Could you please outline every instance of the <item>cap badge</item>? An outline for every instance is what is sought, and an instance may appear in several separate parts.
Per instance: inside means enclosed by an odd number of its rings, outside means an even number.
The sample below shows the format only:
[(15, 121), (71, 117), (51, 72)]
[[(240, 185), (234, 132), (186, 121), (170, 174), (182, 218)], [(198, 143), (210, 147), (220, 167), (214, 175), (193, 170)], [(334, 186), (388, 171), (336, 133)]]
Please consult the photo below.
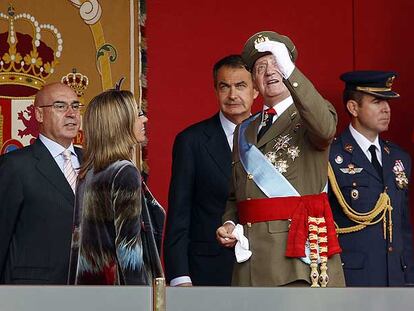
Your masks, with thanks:
[(353, 175), (357, 173), (359, 173), (364, 169), (362, 168), (354, 167), (356, 166), (352, 163), (350, 163), (347, 168), (340, 168), (340, 170), (344, 173), (348, 174)]
[(392, 77), (389, 77), (386, 83), (386, 87), (389, 88), (391, 88), (394, 80), (395, 78), (395, 76), (390, 76)]
[(258, 36), (255, 40), (254, 42), (255, 46), (260, 43), (267, 41), (270, 41), (268, 37), (267, 36), (259, 35)]
[(340, 164), (344, 163), (343, 162), (343, 157), (341, 155), (337, 155), (335, 158), (335, 163)]
[(395, 175), (395, 178), (397, 186), (400, 189), (406, 189), (408, 186), (408, 179), (405, 173), (405, 168), (401, 160), (396, 160), (393, 169), (393, 171)]

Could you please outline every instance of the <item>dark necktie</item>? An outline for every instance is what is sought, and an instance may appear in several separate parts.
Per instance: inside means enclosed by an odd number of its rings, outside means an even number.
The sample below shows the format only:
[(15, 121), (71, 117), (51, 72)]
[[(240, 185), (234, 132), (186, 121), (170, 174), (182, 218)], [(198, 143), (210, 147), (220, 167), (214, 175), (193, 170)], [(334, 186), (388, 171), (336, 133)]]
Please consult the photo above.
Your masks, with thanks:
[(271, 126), (273, 123), (273, 118), (276, 114), (276, 112), (274, 108), (270, 108), (266, 110), (265, 110), (263, 115), (263, 119), (264, 125), (263, 124), (258, 134), (257, 140), (259, 141), (265, 133)]
[(382, 167), (379, 162), (376, 153), (376, 149), (375, 145), (371, 145), (368, 149), (371, 155), (371, 162), (375, 169), (378, 173), (382, 180)]

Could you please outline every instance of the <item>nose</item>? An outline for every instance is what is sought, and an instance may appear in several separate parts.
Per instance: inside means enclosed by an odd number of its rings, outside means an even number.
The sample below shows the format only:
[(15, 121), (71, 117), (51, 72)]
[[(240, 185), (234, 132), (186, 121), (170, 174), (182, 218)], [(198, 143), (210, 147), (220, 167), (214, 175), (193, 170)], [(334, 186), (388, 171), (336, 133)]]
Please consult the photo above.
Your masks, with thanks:
[(229, 98), (231, 99), (235, 99), (237, 96), (237, 91), (235, 86), (231, 86), (229, 92)]
[(266, 70), (265, 74), (268, 76), (273, 75), (277, 70), (276, 66), (272, 64), (268, 64), (267, 68), (266, 66)]
[(391, 111), (390, 106), (388, 101), (384, 100), (382, 104), (383, 106), (382, 110), (385, 112), (389, 113)]
[(145, 123), (147, 123), (148, 119), (148, 117), (144, 115), (144, 116), (139, 117), (142, 118), (142, 122)]
[(72, 106), (70, 104), (67, 109), (66, 114), (68, 116), (74, 116), (79, 113), (79, 110), (74, 110)]

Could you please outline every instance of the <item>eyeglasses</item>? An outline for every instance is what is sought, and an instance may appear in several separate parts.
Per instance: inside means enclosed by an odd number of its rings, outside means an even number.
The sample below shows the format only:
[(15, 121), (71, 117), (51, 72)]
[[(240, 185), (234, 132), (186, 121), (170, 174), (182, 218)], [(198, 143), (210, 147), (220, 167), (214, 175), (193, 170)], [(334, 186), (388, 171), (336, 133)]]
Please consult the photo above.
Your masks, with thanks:
[(70, 105), (73, 111), (78, 112), (84, 105), (77, 101), (75, 101), (69, 104), (69, 103), (61, 101), (55, 101), (54, 103), (50, 105), (47, 105), (37, 106), (41, 108), (48, 107), (52, 107), (59, 112), (63, 112), (61, 113), (68, 111)]

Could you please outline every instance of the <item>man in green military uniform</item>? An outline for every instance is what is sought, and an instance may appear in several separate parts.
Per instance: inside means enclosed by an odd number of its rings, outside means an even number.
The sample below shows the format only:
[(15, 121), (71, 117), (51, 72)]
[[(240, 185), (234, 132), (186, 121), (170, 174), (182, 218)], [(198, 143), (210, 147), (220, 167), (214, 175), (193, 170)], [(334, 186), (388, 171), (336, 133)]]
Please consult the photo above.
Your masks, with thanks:
[(264, 100), (263, 111), (253, 116), (238, 126), (234, 138), (232, 189), (223, 218), (224, 225), (217, 229), (217, 239), (225, 247), (235, 247), (237, 262), (233, 274), (233, 285), (246, 286), (306, 286), (310, 283), (313, 287), (326, 286), (344, 286), (344, 279), (340, 259), (338, 254), (341, 250), (337, 240), (334, 225), (325, 190), (327, 182), (327, 165), (330, 144), (335, 134), (337, 121), (337, 116), (333, 106), (320, 95), (311, 83), (299, 70), (294, 63), (297, 57), (297, 50), (290, 39), (274, 32), (264, 31), (253, 35), (245, 44), (242, 56), (253, 77), (256, 86)]

